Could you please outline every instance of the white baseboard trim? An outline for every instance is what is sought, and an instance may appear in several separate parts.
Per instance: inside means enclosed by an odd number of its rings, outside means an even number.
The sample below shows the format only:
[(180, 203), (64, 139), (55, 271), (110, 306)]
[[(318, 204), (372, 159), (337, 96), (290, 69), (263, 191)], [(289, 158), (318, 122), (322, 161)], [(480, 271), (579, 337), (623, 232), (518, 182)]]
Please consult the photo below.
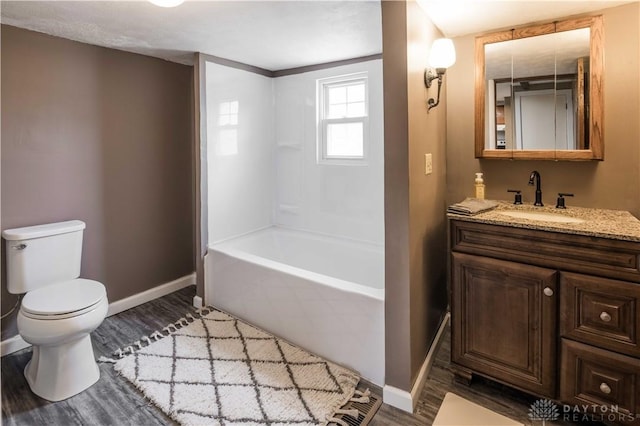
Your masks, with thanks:
[(20, 335), (17, 335), (10, 338), (3, 340), (0, 344), (0, 356), (4, 356), (18, 351), (31, 346), (31, 344), (24, 341)]
[(383, 401), (384, 403), (409, 413), (413, 413), (413, 405), (411, 395), (408, 391), (402, 390), (392, 386), (388, 385), (384, 385), (383, 390)]
[(194, 308), (199, 309), (203, 307), (203, 298), (197, 295), (193, 297), (193, 307), (196, 307)]
[(388, 385), (383, 386), (383, 402), (387, 404), (412, 414), (419, 399), (420, 395), (432, 366), (435, 359), (435, 353), (438, 348), (447, 324), (450, 319), (450, 313), (447, 312), (444, 317), (440, 325), (433, 342), (422, 365), (418, 375), (410, 392)]
[[(188, 275), (145, 291), (136, 294), (109, 304), (107, 316), (111, 316), (145, 303), (186, 287), (196, 284), (195, 272)], [(4, 356), (28, 347), (32, 345), (22, 339), (21, 335), (17, 335), (0, 342), (0, 356)]]
[(136, 294), (109, 304), (107, 316), (111, 316), (150, 301), (161, 297), (191, 285), (195, 285), (196, 283), (195, 273), (190, 274), (175, 280)]

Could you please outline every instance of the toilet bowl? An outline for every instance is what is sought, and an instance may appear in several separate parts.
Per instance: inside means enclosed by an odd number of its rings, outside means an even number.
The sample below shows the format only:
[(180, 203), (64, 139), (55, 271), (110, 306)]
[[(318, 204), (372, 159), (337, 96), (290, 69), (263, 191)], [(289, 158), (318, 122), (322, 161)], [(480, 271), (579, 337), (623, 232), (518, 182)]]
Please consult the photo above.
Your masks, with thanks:
[(50, 401), (61, 401), (81, 392), (98, 381), (100, 374), (93, 351), (90, 335), (103, 321), (108, 311), (108, 300), (104, 285), (96, 281), (79, 278), (82, 241), (82, 234), (86, 224), (80, 221), (69, 221), (8, 230), (1, 232), (6, 241), (7, 265), (7, 282), (9, 292), (24, 295), (17, 317), (18, 332), (25, 341), (33, 345), (32, 357), (23, 372), (32, 391), (37, 395)]
[(81, 279), (55, 284), (26, 294), (17, 317), (18, 331), (25, 341), (33, 345), (33, 355), (24, 372), (27, 381), (31, 389), (37, 395), (52, 402), (66, 399), (82, 391), (98, 381), (100, 374), (95, 359), (89, 334), (100, 325), (106, 316), (108, 308), (108, 303), (104, 286), (99, 282)]

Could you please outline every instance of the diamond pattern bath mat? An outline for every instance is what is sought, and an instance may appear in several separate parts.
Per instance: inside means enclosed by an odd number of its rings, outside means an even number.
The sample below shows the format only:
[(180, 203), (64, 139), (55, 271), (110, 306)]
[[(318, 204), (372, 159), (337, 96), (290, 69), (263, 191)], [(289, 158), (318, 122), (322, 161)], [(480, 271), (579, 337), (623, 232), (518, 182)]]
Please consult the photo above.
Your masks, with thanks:
[[(359, 376), (355, 373), (318, 357), (220, 311), (211, 310), (204, 315), (190, 316), (191, 321), (182, 320), (182, 326), (166, 329), (170, 334), (145, 346), (138, 343), (140, 349), (132, 351), (115, 363), (115, 369), (143, 392), (145, 396), (172, 418), (184, 425), (257, 426), (311, 425), (326, 424), (337, 419), (332, 416), (341, 412), (340, 407), (353, 397)], [(151, 337), (159, 338), (160, 334), (156, 332)]]

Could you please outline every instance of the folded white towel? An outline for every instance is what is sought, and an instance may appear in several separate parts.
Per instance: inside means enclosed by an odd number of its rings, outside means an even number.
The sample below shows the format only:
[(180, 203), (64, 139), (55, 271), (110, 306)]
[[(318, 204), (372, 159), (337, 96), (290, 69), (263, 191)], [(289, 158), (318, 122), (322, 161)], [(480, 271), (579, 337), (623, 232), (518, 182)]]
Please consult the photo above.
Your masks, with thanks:
[(481, 199), (471, 198), (466, 198), (464, 201), (454, 204), (448, 207), (447, 212), (456, 214), (469, 216), (493, 209), (499, 205), (497, 201)]

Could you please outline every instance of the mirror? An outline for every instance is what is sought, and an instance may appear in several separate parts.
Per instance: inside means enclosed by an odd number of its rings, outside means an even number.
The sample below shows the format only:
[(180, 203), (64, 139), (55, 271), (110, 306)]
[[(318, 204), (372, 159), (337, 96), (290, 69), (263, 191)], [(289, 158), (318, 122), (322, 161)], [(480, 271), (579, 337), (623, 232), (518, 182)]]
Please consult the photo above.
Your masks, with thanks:
[(603, 160), (602, 120), (603, 112), (602, 80), (603, 76), (602, 23), (601, 16), (595, 16), (521, 28), (476, 37), (475, 126), (475, 152), (477, 158), (576, 160)]

